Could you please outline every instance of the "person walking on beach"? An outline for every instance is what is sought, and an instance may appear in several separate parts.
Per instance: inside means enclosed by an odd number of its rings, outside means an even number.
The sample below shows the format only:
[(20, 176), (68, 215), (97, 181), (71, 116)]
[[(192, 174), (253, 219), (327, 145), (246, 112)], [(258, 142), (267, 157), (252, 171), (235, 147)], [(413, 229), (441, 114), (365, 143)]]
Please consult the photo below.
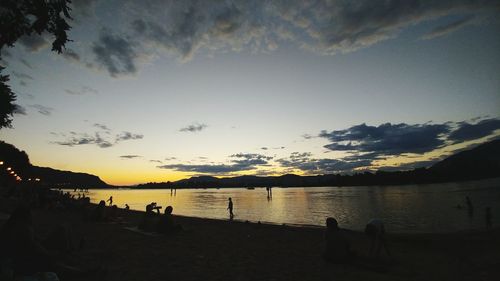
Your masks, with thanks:
[(106, 201), (110, 203), (109, 204), (111, 207), (113, 204), (113, 196), (110, 196), (108, 200)]
[(227, 210), (229, 210), (230, 221), (231, 220), (232, 220), (234, 216), (233, 211), (233, 204), (232, 199), (230, 196), (228, 200), (228, 205)]

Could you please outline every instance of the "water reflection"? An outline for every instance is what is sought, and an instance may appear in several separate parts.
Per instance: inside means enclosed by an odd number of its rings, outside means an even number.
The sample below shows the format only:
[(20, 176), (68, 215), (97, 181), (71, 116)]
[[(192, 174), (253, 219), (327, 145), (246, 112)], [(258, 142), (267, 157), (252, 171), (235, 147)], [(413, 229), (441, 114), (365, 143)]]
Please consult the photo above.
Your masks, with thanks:
[[(491, 219), (493, 226), (500, 224), (500, 178), (473, 182), (425, 185), (388, 186), (380, 187), (325, 187), (303, 188), (274, 188), (270, 199), (265, 187), (252, 190), (241, 188), (213, 189), (145, 190), (90, 190), (89, 194), (91, 201), (95, 203), (113, 196), (114, 203), (122, 208), (127, 204), (134, 210), (144, 210), (146, 204), (156, 202), (164, 208), (168, 205), (173, 206), (176, 214), (180, 215), (221, 219), (228, 219), (227, 201), (230, 196), (234, 203), (235, 220), (243, 220), (306, 225), (324, 225), (325, 218), (329, 216), (335, 217), (343, 227), (361, 230), (370, 218), (380, 218), (384, 220), (389, 231), (396, 232), (440, 232), (485, 227), (486, 207), (491, 207)], [(469, 196), (476, 209), (474, 216), (468, 216), (466, 208), (456, 208), (457, 204), (466, 205), (465, 196)]]

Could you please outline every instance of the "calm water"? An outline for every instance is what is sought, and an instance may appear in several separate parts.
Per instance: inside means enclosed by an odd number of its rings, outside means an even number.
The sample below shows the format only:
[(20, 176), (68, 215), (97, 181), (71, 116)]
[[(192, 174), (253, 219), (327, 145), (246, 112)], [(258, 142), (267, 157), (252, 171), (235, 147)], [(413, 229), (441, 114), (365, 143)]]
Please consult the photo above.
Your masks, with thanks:
[[(286, 188), (272, 188), (273, 198), (268, 200), (265, 188), (257, 188), (250, 190), (242, 188), (208, 189), (182, 189), (173, 194), (168, 190), (133, 190), (129, 189), (111, 190), (91, 190), (88, 194), (92, 202), (97, 203), (101, 200), (107, 200), (112, 194), (115, 204), (122, 208), (126, 202), (133, 210), (144, 210), (147, 203), (155, 202), (164, 207), (170, 205), (174, 207), (174, 214), (197, 217), (224, 219), (228, 219), (227, 204), (228, 196), (233, 198), (235, 219), (243, 220), (305, 225), (323, 225), (326, 217), (331, 216), (337, 219), (341, 227), (361, 230), (370, 218), (382, 218), (386, 223), (386, 228), (392, 232), (443, 232), (470, 229), (485, 228), (485, 206), (492, 207), (493, 226), (500, 225), (500, 178), (487, 180), (461, 183), (418, 185), (390, 186), (332, 187)], [(474, 214), (470, 216), (465, 205), (465, 196), (469, 196), (474, 206)], [(462, 209), (456, 208), (457, 204), (463, 205)]]

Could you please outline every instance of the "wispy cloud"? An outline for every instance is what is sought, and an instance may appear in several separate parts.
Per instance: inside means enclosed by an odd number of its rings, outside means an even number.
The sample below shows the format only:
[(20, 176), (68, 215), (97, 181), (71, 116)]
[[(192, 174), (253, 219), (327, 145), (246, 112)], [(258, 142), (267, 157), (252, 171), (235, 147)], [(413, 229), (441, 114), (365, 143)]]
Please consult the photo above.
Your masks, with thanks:
[(54, 110), (53, 108), (45, 106), (39, 104), (35, 104), (33, 105), (29, 105), (30, 107), (35, 108), (38, 112), (39, 113), (46, 116), (50, 116)]
[(125, 159), (129, 159), (140, 158), (143, 156), (137, 155), (123, 155), (119, 156), (120, 158)]
[(470, 15), (461, 19), (457, 20), (445, 25), (439, 26), (435, 28), (421, 37), (422, 40), (428, 40), (447, 35), (456, 31), (473, 22), (474, 16)]

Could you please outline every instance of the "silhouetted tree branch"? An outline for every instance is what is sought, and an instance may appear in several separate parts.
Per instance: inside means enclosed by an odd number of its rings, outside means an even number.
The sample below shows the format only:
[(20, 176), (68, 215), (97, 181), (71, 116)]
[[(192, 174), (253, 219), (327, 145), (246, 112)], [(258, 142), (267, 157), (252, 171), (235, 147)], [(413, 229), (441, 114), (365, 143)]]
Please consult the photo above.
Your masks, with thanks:
[[(5, 46), (12, 47), (19, 38), (23, 36), (29, 36), (35, 33), (39, 34), (46, 33), (52, 34), (55, 38), (52, 44), (52, 50), (61, 53), (65, 45), (69, 40), (67, 36), (67, 31), (71, 28), (66, 19), (70, 20), (69, 7), (70, 0), (0, 0), (0, 60), (1, 58), (1, 51)], [(1, 74), (3, 67), (0, 67), (0, 129), (6, 127), (11, 127), (12, 116), (17, 106), (14, 103), (16, 97), (7, 84), (10, 76)]]

